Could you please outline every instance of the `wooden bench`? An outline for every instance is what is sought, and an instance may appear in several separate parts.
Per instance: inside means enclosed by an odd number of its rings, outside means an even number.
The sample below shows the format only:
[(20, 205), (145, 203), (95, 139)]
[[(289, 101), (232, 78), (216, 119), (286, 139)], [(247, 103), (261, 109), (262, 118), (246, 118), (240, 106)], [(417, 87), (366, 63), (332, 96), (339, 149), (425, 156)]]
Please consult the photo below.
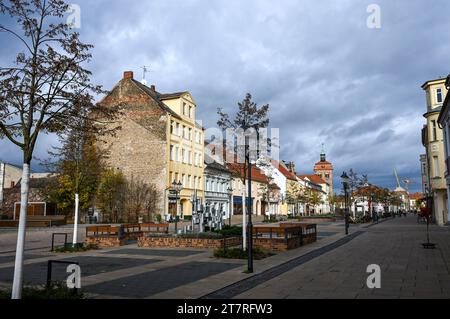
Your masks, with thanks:
[(142, 232), (142, 233), (146, 234), (147, 233), (163, 233), (168, 234), (169, 232), (169, 224), (165, 223), (142, 223), (144, 224), (140, 224), (140, 228)]
[(103, 226), (92, 226), (86, 227), (86, 237), (121, 237), (122, 235), (122, 228), (119, 226), (101, 225)]

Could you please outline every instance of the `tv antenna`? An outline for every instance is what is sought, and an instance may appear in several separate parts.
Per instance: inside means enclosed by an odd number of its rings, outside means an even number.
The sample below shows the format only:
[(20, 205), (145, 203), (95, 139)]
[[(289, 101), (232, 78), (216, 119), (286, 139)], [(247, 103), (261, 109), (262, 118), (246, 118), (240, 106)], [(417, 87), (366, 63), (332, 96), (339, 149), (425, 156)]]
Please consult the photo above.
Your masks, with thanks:
[(144, 66), (140, 67), (143, 69), (143, 77), (141, 81), (142, 84), (147, 85), (146, 74), (151, 72), (150, 70), (150, 66)]

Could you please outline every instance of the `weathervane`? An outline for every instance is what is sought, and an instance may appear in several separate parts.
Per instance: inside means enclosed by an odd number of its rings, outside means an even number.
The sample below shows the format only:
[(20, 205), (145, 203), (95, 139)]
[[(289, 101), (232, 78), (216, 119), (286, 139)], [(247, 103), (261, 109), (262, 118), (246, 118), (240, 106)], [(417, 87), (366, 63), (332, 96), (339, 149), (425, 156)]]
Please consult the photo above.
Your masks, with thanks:
[(140, 67), (143, 69), (143, 79), (141, 81), (142, 84), (147, 85), (146, 76), (147, 73), (150, 73), (150, 66), (144, 66)]

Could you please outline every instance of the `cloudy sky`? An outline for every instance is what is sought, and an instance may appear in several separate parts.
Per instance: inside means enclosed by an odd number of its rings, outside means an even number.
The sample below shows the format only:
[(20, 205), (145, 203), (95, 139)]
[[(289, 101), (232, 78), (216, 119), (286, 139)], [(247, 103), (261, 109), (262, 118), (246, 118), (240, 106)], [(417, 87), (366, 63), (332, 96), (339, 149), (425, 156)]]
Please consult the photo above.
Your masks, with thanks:
[[(150, 66), (151, 72), (147, 76), (149, 84), (155, 84), (159, 92), (190, 91), (199, 105), (198, 116), (207, 128), (216, 124), (216, 108), (221, 107), (232, 112), (248, 91), (260, 105), (270, 103), (271, 126), (281, 129), (281, 158), (287, 160), (295, 160), (299, 173), (310, 173), (324, 142), (328, 159), (334, 163), (336, 180), (343, 171), (352, 168), (361, 173), (368, 173), (371, 183), (394, 187), (393, 169), (397, 168), (400, 176), (415, 179), (412, 190), (420, 189), (419, 155), (423, 152), (420, 140), (420, 129), (424, 123), (425, 97), (420, 87), (426, 80), (446, 76), (450, 71), (450, 22), (448, 15), (450, 4), (449, 0), (321, 0), (288, 1), (238, 0), (151, 0), (143, 1), (97, 0), (93, 1), (72, 1), (81, 7), (81, 34), (84, 41), (95, 45), (94, 56), (90, 68), (94, 73), (94, 81), (109, 89), (119, 80), (124, 70), (134, 70), (138, 80), (142, 78), (141, 66)], [(18, 47), (4, 34), (0, 34), (0, 66), (9, 65)], [(15, 147), (3, 141), (0, 145), (0, 160), (20, 164), (21, 155)], [(381, 29), (369, 29), (367, 7), (375, 3), (381, 8)], [(51, 136), (41, 136), (36, 156), (44, 159), (47, 150), (56, 140)]]

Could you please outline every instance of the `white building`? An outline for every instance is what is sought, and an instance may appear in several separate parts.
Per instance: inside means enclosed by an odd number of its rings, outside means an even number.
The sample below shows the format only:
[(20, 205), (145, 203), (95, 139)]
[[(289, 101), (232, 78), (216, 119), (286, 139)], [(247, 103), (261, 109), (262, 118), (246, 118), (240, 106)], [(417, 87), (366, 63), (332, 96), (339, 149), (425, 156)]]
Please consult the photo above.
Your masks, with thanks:
[[(450, 156), (450, 94), (447, 94), (445, 99), (440, 113), (438, 118), (438, 122), (444, 133), (444, 139), (445, 161), (445, 174), (447, 189), (447, 210), (448, 214), (447, 219), (447, 224), (450, 219), (450, 176), (449, 172)], [(445, 85), (446, 91), (450, 90), (450, 75), (446, 79)]]
[(208, 226), (215, 228), (221, 228), (221, 223), (226, 219), (230, 218), (230, 214), (232, 214), (230, 202), (230, 195), (228, 191), (231, 187), (231, 173), (226, 167), (220, 164), (207, 155), (205, 155), (204, 183), (205, 182), (204, 188), (205, 192), (205, 205), (208, 211), (208, 216), (211, 215), (208, 221)]

